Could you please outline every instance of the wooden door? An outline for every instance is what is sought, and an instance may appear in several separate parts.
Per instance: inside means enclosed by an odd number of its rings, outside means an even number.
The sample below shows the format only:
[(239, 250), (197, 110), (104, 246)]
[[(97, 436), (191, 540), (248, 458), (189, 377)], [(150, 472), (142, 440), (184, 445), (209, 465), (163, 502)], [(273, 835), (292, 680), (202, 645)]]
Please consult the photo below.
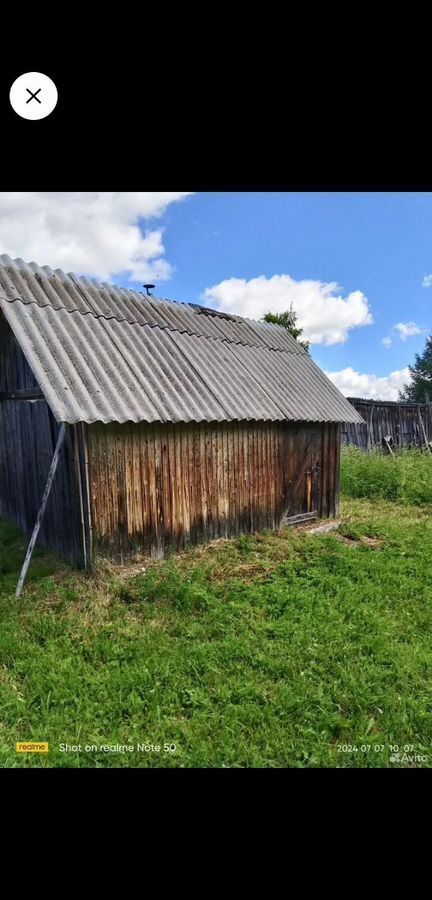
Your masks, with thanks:
[(321, 438), (321, 430), (317, 427), (315, 430), (307, 429), (303, 434), (299, 431), (294, 445), (295, 466), (286, 490), (280, 524), (294, 524), (318, 518), (320, 508)]

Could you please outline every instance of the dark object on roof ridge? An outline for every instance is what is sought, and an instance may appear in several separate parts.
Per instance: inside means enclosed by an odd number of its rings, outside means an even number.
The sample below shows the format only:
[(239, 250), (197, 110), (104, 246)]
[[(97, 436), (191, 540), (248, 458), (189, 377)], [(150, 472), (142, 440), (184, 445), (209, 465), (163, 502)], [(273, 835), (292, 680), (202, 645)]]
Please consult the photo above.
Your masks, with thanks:
[(192, 308), (197, 311), (198, 315), (206, 315), (212, 317), (218, 317), (222, 319), (237, 321), (245, 321), (242, 317), (233, 315), (228, 313), (200, 305), (195, 303), (189, 302), (188, 305)]

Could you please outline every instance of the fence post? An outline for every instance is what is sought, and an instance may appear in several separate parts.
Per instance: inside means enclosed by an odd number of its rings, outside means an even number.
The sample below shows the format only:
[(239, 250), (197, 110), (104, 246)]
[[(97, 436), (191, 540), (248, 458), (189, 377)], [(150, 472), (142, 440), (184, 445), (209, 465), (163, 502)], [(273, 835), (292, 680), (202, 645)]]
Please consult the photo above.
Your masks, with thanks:
[(372, 424), (374, 408), (374, 404), (372, 404), (371, 409), (369, 420), (367, 428), (367, 449), (369, 452), (373, 445), (373, 435)]
[(431, 454), (432, 452), (428, 442), (428, 440), (424, 424), (420, 409), (420, 404), (418, 404), (418, 414), (420, 429), (419, 427), (420, 448), (421, 446), (421, 434), (423, 434), (424, 441), (426, 450)]
[(425, 411), (425, 417), (427, 425), (427, 429), (428, 441), (429, 439), (429, 435), (432, 440), (432, 405), (429, 394), (426, 390), (425, 392), (425, 400), (426, 406)]

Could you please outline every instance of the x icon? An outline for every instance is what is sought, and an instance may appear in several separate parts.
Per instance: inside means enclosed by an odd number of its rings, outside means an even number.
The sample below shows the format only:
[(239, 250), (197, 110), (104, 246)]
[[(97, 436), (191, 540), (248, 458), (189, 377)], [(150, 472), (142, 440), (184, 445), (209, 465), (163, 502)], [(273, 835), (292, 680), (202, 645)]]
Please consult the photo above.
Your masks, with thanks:
[(41, 87), (35, 92), (34, 93), (27, 88), (26, 89), (27, 91), (30, 95), (29, 99), (26, 102), (27, 105), (32, 99), (35, 99), (40, 105), (41, 103), (41, 102), (37, 96), (37, 94), (41, 91)]

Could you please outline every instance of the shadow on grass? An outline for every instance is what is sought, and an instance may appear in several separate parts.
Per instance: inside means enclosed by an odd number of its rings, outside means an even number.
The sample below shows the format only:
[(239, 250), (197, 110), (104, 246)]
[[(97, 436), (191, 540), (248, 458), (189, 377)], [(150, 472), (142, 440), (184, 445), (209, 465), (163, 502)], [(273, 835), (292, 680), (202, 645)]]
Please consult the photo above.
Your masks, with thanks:
[[(3, 519), (0, 519), (0, 593), (11, 593), (15, 592), (16, 587), (29, 542), (29, 538), (23, 534), (17, 526)], [(32, 559), (26, 581), (26, 586), (54, 574), (64, 563), (52, 553), (44, 548), (36, 546)]]

